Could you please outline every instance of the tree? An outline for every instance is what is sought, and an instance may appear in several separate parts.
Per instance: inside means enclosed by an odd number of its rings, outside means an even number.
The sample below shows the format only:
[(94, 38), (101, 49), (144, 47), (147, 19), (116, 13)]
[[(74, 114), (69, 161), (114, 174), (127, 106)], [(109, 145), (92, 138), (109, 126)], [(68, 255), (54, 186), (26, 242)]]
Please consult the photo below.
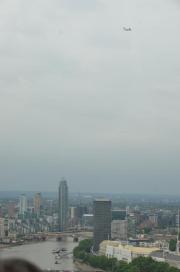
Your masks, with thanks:
[(115, 272), (129, 272), (128, 267), (129, 269), (129, 264), (127, 262), (123, 261), (119, 261), (119, 263), (118, 261), (114, 269)]
[(79, 250), (83, 250), (88, 253), (89, 253), (93, 244), (93, 241), (90, 239), (86, 239), (81, 241), (80, 240), (79, 247), (78, 245)]
[[(115, 258), (108, 258), (105, 256), (96, 256), (91, 254), (92, 240), (84, 240), (79, 243), (79, 246), (74, 249), (73, 254), (75, 258), (79, 259), (88, 264), (96, 268), (100, 268), (104, 270), (104, 271), (113, 272), (180, 272), (180, 269), (174, 268), (175, 267), (170, 267), (168, 263), (162, 262), (158, 262), (154, 260), (150, 257), (140, 257), (133, 259), (131, 263), (127, 264), (129, 263), (123, 261), (119, 261)], [(172, 240), (171, 244), (176, 247), (176, 241)]]
[(139, 268), (136, 266), (130, 266), (129, 264), (129, 267), (127, 271), (128, 272), (140, 272)]
[(171, 239), (169, 243), (169, 250), (171, 251), (175, 251), (176, 250), (176, 246), (177, 240)]
[(155, 261), (150, 257), (141, 257), (143, 256), (139, 257), (133, 260), (132, 262), (132, 266), (136, 266), (139, 270), (141, 272), (153, 272), (154, 265)]

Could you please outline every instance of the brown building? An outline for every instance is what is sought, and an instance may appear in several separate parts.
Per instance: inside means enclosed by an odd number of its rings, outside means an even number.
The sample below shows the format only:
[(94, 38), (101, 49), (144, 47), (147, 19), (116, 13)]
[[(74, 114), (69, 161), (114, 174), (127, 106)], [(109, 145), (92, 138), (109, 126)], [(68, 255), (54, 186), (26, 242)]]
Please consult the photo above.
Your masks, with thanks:
[(38, 214), (40, 213), (41, 205), (41, 193), (36, 193), (34, 197), (34, 212)]

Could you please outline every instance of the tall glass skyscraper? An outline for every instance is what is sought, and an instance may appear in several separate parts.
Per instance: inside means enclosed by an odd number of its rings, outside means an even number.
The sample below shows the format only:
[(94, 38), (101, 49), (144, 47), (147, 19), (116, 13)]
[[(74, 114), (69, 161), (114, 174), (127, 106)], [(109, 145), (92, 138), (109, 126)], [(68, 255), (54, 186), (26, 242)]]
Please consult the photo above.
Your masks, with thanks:
[(63, 179), (63, 180), (60, 181), (59, 188), (59, 201), (58, 205), (59, 223), (59, 231), (63, 231), (66, 230), (67, 226), (68, 216), (68, 188), (67, 181)]
[(103, 240), (107, 240), (111, 239), (111, 201), (106, 199), (98, 199), (94, 201), (94, 251), (98, 251), (99, 249), (99, 245)]

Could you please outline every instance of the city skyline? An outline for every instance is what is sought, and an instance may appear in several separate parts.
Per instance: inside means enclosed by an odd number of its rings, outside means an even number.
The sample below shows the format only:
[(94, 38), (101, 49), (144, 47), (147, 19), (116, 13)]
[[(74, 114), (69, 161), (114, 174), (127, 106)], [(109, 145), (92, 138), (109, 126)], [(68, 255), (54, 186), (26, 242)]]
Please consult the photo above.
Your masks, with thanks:
[[(179, 265), (180, 256), (176, 254), (179, 252), (178, 242), (176, 242), (177, 234), (179, 230), (178, 217), (180, 200), (169, 200), (155, 199), (148, 203), (148, 198), (136, 198), (136, 202), (129, 199), (128, 201), (120, 197), (104, 198), (87, 198), (87, 194), (81, 199), (76, 195), (71, 195), (69, 201), (68, 218), (67, 229), (61, 229), (62, 233), (59, 232), (59, 222), (58, 217), (59, 207), (57, 199), (48, 198), (39, 192), (37, 192), (31, 197), (27, 197), (26, 211), (22, 214), (18, 198), (14, 199), (8, 198), (4, 200), (0, 198), (0, 242), (3, 246), (2, 250), (2, 254), (6, 253), (10, 257), (12, 252), (21, 256), (24, 254), (24, 248), (30, 248), (35, 242), (35, 247), (32, 254), (39, 256), (40, 249), (35, 253), (38, 241), (39, 246), (43, 241), (42, 248), (50, 243), (51, 251), (48, 247), (46, 261), (49, 255), (52, 257), (48, 260), (46, 266), (50, 265), (58, 265), (63, 263), (63, 253), (66, 256), (68, 250), (63, 246), (60, 257), (62, 262), (57, 264), (57, 255), (60, 249), (56, 248), (61, 240), (64, 246), (71, 244), (69, 253), (71, 254), (72, 245), (77, 246), (80, 231), (80, 237), (87, 235), (88, 241), (82, 241), (86, 246), (89, 242), (92, 254), (99, 250), (99, 254), (103, 255), (109, 258), (112, 257), (130, 263), (134, 258), (142, 256), (146, 257), (150, 256), (154, 258), (158, 256), (165, 262), (169, 263), (173, 266)], [(63, 180), (59, 183), (61, 199), (63, 203), (67, 192), (67, 182)], [(168, 252), (167, 259), (163, 259), (162, 246)], [(37, 259), (38, 265), (44, 265), (44, 250), (43, 252), (43, 262)], [(15, 245), (21, 245), (20, 252)], [(28, 252), (28, 259), (31, 259), (31, 252)], [(60, 209), (66, 211), (65, 206)], [(55, 257), (54, 263), (50, 261)], [(37, 212), (41, 207), (41, 213)], [(3, 248), (7, 243), (7, 249)], [(33, 263), (36, 258), (33, 256)], [(72, 258), (68, 258), (68, 263), (71, 259)], [(93, 240), (89, 240), (92, 236)], [(20, 198), (25, 196), (20, 195)], [(173, 259), (174, 255), (177, 258)]]
[(179, 169), (180, 153), (180, 38), (178, 34), (180, 22), (180, 0), (52, 0), (25, 1), (21, 0), (1, 0), (0, 5), (0, 243), (0, 270), (20, 272), (24, 270), (30, 271), (88, 272), (92, 271), (107, 272), (180, 272), (180, 175)]

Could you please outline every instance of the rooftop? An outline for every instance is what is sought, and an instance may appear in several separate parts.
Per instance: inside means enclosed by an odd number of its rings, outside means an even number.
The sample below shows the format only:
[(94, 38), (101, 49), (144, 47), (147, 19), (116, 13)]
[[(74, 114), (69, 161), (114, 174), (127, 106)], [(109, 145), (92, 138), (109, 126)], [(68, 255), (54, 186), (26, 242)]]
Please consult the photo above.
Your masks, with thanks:
[(96, 199), (93, 201), (98, 202), (111, 202), (111, 200), (107, 199), (103, 198), (105, 199), (102, 198), (100, 199)]
[(151, 252), (159, 251), (159, 248), (157, 247), (138, 247), (131, 245), (122, 245), (121, 242), (115, 241), (110, 241), (106, 240), (102, 242), (102, 245), (103, 247), (108, 246), (116, 247), (128, 250), (135, 254), (148, 254), (146, 255), (153, 253)]

